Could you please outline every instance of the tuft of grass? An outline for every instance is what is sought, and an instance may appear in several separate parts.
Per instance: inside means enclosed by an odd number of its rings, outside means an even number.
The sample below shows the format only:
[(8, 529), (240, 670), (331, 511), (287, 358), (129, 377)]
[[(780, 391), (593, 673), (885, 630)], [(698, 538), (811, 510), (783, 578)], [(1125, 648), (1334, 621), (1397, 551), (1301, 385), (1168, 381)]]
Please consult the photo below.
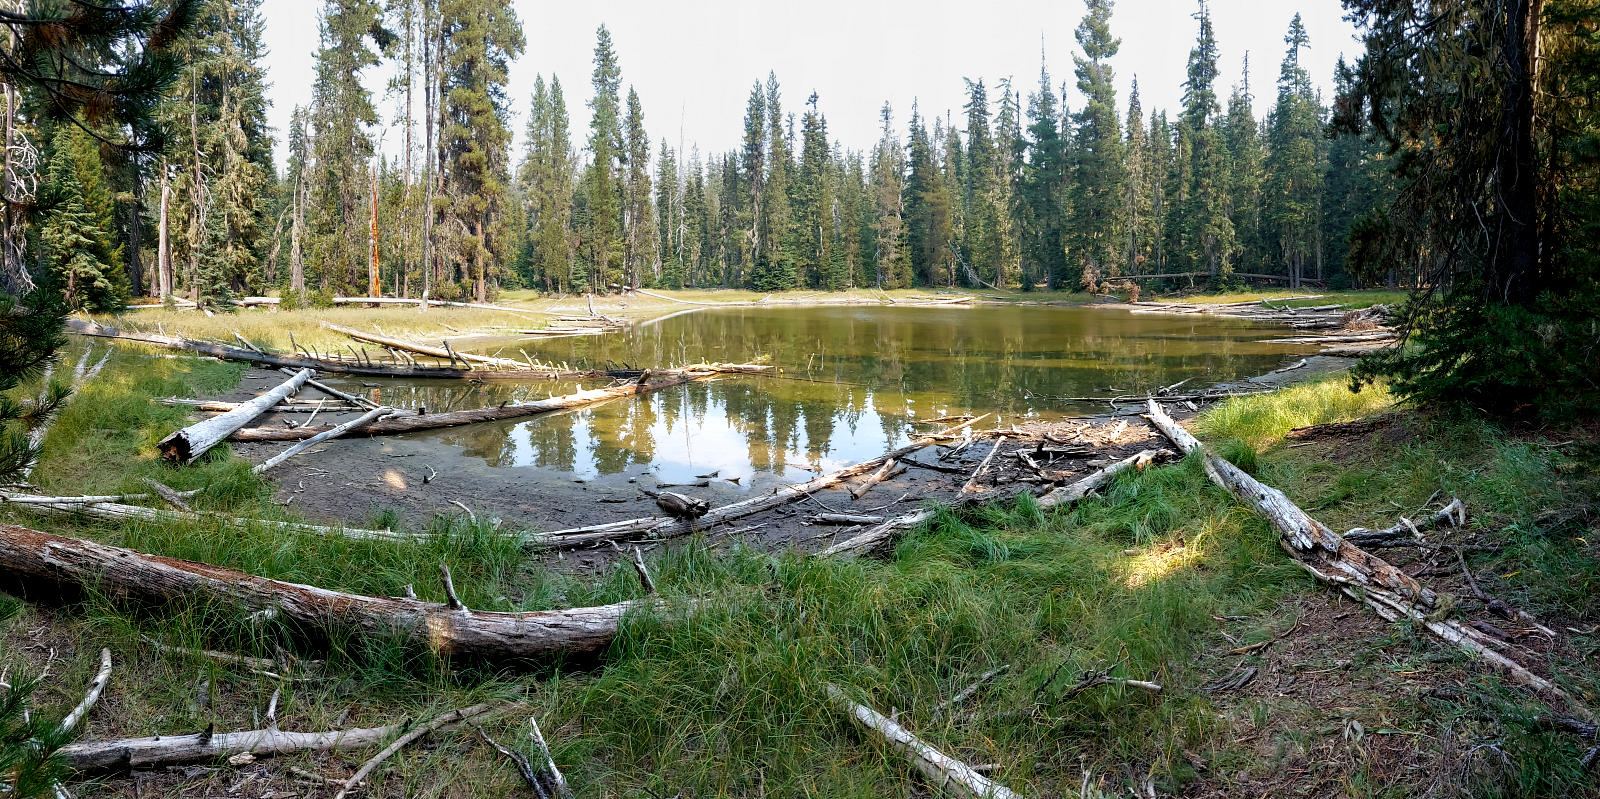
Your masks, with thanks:
[(1392, 406), (1394, 400), (1383, 387), (1368, 387), (1358, 393), (1350, 390), (1348, 380), (1341, 374), (1291, 386), (1270, 394), (1229, 399), (1209, 409), (1200, 418), (1196, 428), (1197, 435), (1209, 440), (1236, 439), (1260, 450), (1280, 441), (1289, 430), (1297, 427), (1358, 419), (1381, 412)]

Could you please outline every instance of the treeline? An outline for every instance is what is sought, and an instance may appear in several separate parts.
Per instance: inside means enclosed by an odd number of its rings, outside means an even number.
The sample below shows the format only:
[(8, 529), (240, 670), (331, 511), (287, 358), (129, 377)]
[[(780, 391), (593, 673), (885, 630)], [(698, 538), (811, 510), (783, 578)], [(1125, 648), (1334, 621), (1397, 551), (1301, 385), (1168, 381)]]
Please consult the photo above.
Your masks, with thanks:
[[(1298, 14), (1290, 23), (1272, 112), (1256, 120), (1248, 66), (1223, 103), (1215, 33), (1204, 1), (1177, 116), (1142, 108), (1137, 82), (1124, 103), (1114, 89), (1112, 0), (1092, 0), (1076, 35), (1077, 109), (1043, 64), (1034, 89), (970, 80), (960, 115), (911, 109), (905, 130), (885, 104), (879, 141), (860, 151), (830, 139), (822, 99), (813, 93), (791, 111), (775, 74), (751, 86), (741, 147), (728, 153), (684, 152), (648, 135), (639, 96), (625, 82), (608, 30), (599, 29), (588, 99), (592, 123), (581, 142), (569, 125), (567, 90), (556, 77), (538, 79), (527, 115), (526, 151), (513, 154), (507, 67), (525, 48), (520, 22), (503, 4), (480, 0), (324, 0), (312, 103), (293, 111), (282, 170), (274, 163), (267, 108), (261, 0), (203, 0), (196, 31), (179, 46), (184, 72), (155, 110), (164, 132), (157, 147), (121, 149), (93, 125), (37, 112), (24, 97), (11, 111), (20, 136), (40, 144), (36, 238), (26, 244), (41, 278), (56, 281), (75, 305), (116, 308), (136, 295), (181, 296), (217, 305), (237, 295), (276, 292), (296, 303), (338, 293), (488, 299), (502, 286), (577, 293), (643, 286), (785, 288), (984, 286), (1094, 290), (1119, 279), (1178, 274), (1183, 280), (1372, 283), (1407, 279), (1362, 265), (1394, 262), (1348, 244), (1384, 240), (1384, 209), (1393, 197), (1385, 151), (1355, 132), (1330, 139), (1326, 106), (1299, 59), (1310, 43)], [(381, 97), (361, 86), (360, 70), (386, 65), (394, 76)]]

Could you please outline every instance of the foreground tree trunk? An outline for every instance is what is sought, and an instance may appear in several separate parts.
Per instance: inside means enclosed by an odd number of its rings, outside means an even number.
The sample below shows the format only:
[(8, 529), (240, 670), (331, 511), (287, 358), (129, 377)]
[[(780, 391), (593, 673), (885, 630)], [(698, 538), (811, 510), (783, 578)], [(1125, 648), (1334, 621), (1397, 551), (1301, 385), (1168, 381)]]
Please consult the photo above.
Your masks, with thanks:
[(659, 607), (655, 600), (631, 601), (601, 606), (521, 613), (471, 611), (456, 602), (444, 604), (408, 599), (358, 595), (264, 578), (221, 567), (136, 552), (132, 550), (0, 524), (0, 581), (26, 599), (41, 591), (76, 596), (90, 592), (153, 606), (202, 600), (232, 605), (245, 612), (271, 612), (309, 639), (323, 645), (338, 635), (394, 638), (441, 656), (463, 656), (501, 662), (529, 661), (561, 654), (593, 653), (607, 646), (617, 634), (623, 615), (636, 607)]

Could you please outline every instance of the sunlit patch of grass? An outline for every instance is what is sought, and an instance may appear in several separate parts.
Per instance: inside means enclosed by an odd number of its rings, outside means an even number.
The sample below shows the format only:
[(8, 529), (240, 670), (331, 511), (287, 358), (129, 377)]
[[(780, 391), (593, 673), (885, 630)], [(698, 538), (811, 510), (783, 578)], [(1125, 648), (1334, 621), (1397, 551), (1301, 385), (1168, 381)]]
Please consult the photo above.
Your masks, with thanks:
[(1287, 432), (1296, 427), (1359, 419), (1381, 412), (1393, 405), (1393, 399), (1383, 387), (1371, 386), (1358, 393), (1350, 391), (1348, 380), (1342, 374), (1294, 385), (1270, 394), (1230, 399), (1210, 408), (1199, 418), (1196, 433), (1208, 440), (1240, 440), (1259, 450), (1281, 441)]

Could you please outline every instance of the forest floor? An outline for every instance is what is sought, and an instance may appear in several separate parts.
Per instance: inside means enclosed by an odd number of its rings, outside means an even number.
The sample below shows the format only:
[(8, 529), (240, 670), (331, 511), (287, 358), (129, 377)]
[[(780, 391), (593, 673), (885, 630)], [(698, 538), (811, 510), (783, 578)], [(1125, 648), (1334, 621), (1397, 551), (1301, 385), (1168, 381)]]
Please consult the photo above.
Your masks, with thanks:
[[(535, 714), (579, 797), (924, 796), (929, 786), (893, 753), (861, 736), (829, 708), (822, 685), (846, 684), (918, 735), (1028, 796), (1429, 796), (1596, 796), (1596, 777), (1578, 765), (1594, 742), (1540, 725), (1544, 706), (1481, 664), (1316, 585), (1283, 554), (1265, 521), (1212, 485), (1191, 458), (1124, 476), (1099, 498), (1054, 511), (1002, 489), (906, 535), (886, 558), (816, 559), (818, 527), (771, 540), (705, 533), (662, 542), (645, 556), (663, 597), (701, 603), (689, 622), (677, 611), (632, 622), (598, 662), (554, 662), (526, 672), (490, 670), (372, 646), (306, 653), (289, 681), (153, 648), (142, 638), (271, 657), (281, 642), (259, 638), (238, 620), (179, 606), (143, 612), (100, 599), (64, 606), (0, 596), (0, 659), (13, 675), (49, 671), (32, 698), (35, 714), (58, 714), (79, 700), (104, 645), (117, 663), (104, 699), (88, 718), (84, 739), (256, 728), (274, 690), (283, 689), (277, 719), (286, 731), (391, 723), (485, 700), (517, 705), (482, 726), (498, 740), (526, 750), (526, 714)], [(1551, 642), (1507, 623), (1514, 644), (1542, 657), (1570, 694), (1600, 705), (1600, 426), (1503, 428), (1472, 416), (1396, 406), (1380, 388), (1352, 394), (1335, 371), (1267, 395), (1237, 398), (1205, 409), (1188, 424), (1206, 443), (1334, 528), (1382, 527), (1460, 497), (1471, 519), (1465, 528), (1427, 533), (1431, 546), (1382, 552), (1438, 590), (1472, 602), (1463, 565), (1483, 589), (1536, 616), (1558, 634)], [(444, 514), (415, 524), (433, 535), (408, 545), (203, 524), (107, 524), (0, 510), (0, 520), (338, 590), (394, 596), (413, 584), (424, 599), (441, 599), (434, 571), (447, 561), (468, 607), (522, 611), (612, 602), (644, 594), (631, 567), (603, 559), (554, 565), (493, 534), (487, 515)], [(141, 490), (140, 477), (156, 477), (178, 489), (203, 488), (197, 506), (270, 519), (314, 514), (251, 474), (240, 449), (179, 470), (154, 457), (154, 442), (188, 416), (151, 400), (171, 395), (210, 396), (238, 390), (246, 368), (197, 358), (152, 358), (120, 347), (101, 376), (67, 407), (51, 430), (35, 480), (44, 492), (70, 494)], [(332, 793), (290, 769), (343, 778), (370, 754), (353, 751), (75, 778), (76, 796), (307, 797)], [(523, 790), (515, 770), (471, 733), (454, 731), (408, 747), (377, 772), (363, 796), (497, 797)], [(1137, 415), (1033, 432), (1107, 440), (1106, 456), (1159, 443)], [(1071, 694), (1079, 674), (1112, 666), (1116, 675), (1162, 682), (1161, 695), (1107, 687)], [(982, 673), (1009, 667), (954, 710), (944, 702)], [(365, 477), (344, 468), (304, 481), (324, 492)], [(1291, 428), (1364, 419), (1373, 424), (1286, 439)], [(885, 483), (854, 504), (882, 505), (912, 487)], [(1022, 474), (1002, 468), (984, 483), (1010, 485)], [(1232, 688), (1217, 681), (1253, 670), (1254, 678)], [(849, 495), (832, 490), (823, 502), (847, 508)], [(439, 308), (427, 323), (457, 325)], [(937, 464), (935, 448), (915, 456)]]

